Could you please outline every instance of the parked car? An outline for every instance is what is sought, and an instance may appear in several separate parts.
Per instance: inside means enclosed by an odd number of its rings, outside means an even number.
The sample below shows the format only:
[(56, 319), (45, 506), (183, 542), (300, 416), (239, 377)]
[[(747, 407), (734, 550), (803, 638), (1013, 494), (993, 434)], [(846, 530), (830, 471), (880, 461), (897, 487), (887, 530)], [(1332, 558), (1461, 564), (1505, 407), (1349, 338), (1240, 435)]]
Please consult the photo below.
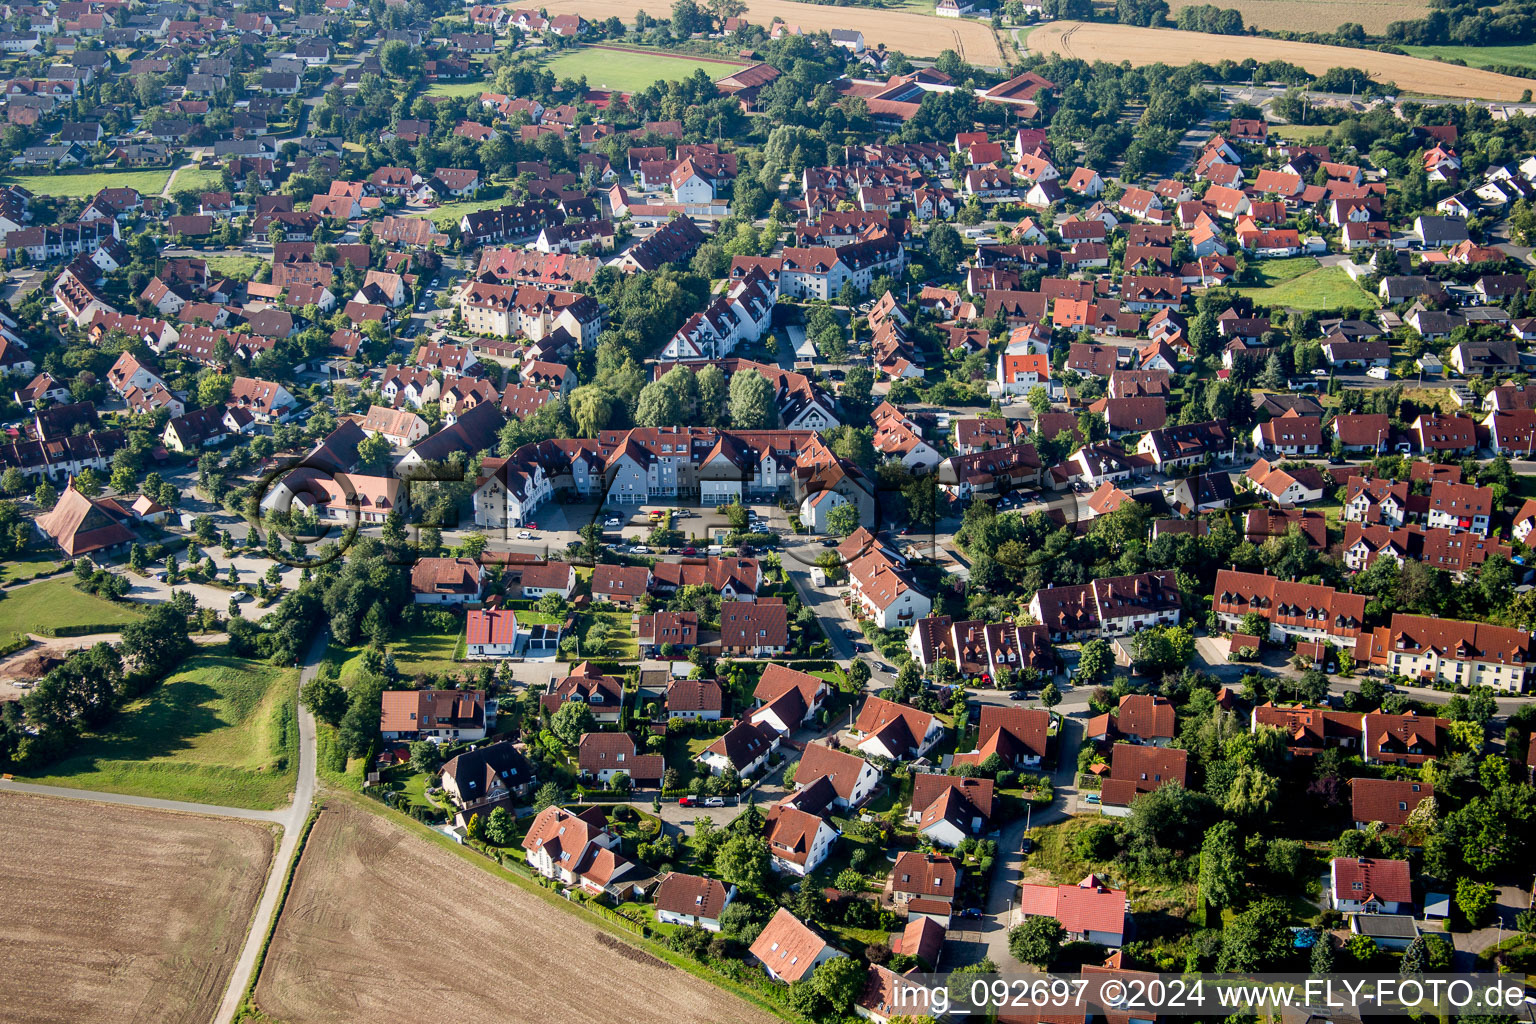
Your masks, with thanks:
[(1101, 804), (1101, 799), (1100, 794), (1096, 793), (1090, 793), (1085, 796), (1085, 801), (1090, 804)]
[(1327, 378), (1329, 375), (1329, 371), (1321, 368), (1318, 368), (1311, 371), (1311, 376), (1318, 378)]
[(1007, 696), (1007, 699), (1011, 701), (1021, 701), (1027, 699), (1028, 695), (1025, 691), (1019, 690), (1010, 692)]
[(705, 807), (725, 807), (725, 800), (721, 797), (707, 797), (703, 803)]
[(826, 537), (821, 542), (821, 546), (826, 547), (836, 547), (840, 541), (835, 537)]
[(691, 807), (696, 806), (697, 802), (696, 798), (690, 795), (686, 795), (678, 798), (678, 805), (684, 807)]
[(681, 554), (685, 557), (691, 557), (697, 555), (697, 549), (691, 545), (682, 549)]

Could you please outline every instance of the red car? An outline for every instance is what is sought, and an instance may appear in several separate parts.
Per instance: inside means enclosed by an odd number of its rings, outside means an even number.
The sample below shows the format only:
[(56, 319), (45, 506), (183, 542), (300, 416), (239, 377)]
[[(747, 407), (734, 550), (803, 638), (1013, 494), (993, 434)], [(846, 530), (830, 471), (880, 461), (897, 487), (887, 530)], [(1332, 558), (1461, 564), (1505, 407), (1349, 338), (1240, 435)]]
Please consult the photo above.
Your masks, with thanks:
[(529, 530), (536, 530), (540, 528), (536, 522), (530, 522), (525, 524), (525, 528)]
[(695, 547), (690, 546), (682, 549), (681, 553), (684, 557), (697, 555), (697, 551)]
[(696, 799), (692, 796), (685, 795), (679, 798), (678, 801), (679, 806), (686, 807), (692, 807), (696, 805)]

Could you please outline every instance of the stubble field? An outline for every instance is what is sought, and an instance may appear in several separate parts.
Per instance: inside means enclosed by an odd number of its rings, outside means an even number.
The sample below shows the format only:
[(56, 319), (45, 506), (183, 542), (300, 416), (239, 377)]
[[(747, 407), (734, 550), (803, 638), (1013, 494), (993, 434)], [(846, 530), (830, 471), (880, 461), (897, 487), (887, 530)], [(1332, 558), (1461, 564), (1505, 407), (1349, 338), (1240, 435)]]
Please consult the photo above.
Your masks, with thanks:
[[(262, 1012), (287, 1024), (436, 1020), (467, 1024), (504, 1024), (508, 1021), (559, 1021), (563, 1024), (650, 1024), (654, 1022), (764, 1024), (776, 1019), (727, 993), (609, 935), (534, 894), (498, 878), (382, 816), (344, 805), (327, 807), (311, 832), (256, 989), (255, 1002)], [(473, 969), (439, 969), (448, 961), (467, 957)]]
[(1270, 61), (1284, 60), (1319, 74), (1336, 67), (1361, 67), (1379, 80), (1394, 82), (1402, 92), (1432, 96), (1459, 97), (1514, 102), (1531, 86), (1530, 80), (1400, 55), (1254, 37), (1220, 35), (1059, 20), (1034, 29), (1027, 38), (1030, 52), (1051, 53), (1088, 60), (1125, 61), (1139, 65), (1162, 62), (1176, 67), (1196, 60), (1213, 63), (1218, 59)]
[(50, 1024), (206, 1024), (214, 1014), (245, 936), (274, 846), (270, 828), (258, 824), (177, 813), (7, 793), (0, 795), (0, 819), (5, 822), (0, 848), (5, 874), (5, 898), (0, 900), (0, 978), (0, 1020)]
[[(869, 48), (881, 44), (911, 56), (936, 57), (945, 49), (953, 49), (971, 63), (986, 66), (1001, 66), (1004, 62), (989, 24), (975, 20), (939, 18), (933, 15), (864, 8), (797, 3), (792, 0), (747, 0), (746, 18), (752, 23), (766, 26), (775, 16), (806, 31), (844, 29), (861, 31)], [(650, 8), (649, 13), (659, 15), (669, 8), (636, 0), (555, 0), (545, 5), (549, 14), (576, 13), (594, 21), (616, 16), (631, 23), (637, 10)]]
[[(1217, 7), (1237, 9), (1243, 16), (1245, 25), (1268, 30), (1307, 31), (1330, 31), (1347, 22), (1359, 23), (1368, 33), (1379, 33), (1392, 21), (1419, 19), (1427, 13), (1429, 4), (1416, 0), (1221, 0)], [(1185, 7), (1202, 5), (1210, 0), (1172, 0), (1170, 7), (1173, 14)]]

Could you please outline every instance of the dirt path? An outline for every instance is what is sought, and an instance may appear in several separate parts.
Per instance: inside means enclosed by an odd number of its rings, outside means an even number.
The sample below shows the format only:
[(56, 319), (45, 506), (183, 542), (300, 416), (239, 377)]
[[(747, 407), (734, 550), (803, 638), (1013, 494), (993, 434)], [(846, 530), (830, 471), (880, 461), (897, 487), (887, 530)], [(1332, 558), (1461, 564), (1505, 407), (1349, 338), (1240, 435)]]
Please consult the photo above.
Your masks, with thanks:
[(1407, 56), (1249, 36), (1228, 36), (1112, 24), (1057, 21), (1033, 29), (1026, 40), (1029, 51), (1039, 54), (1053, 53), (1083, 60), (1130, 61), (1134, 66), (1163, 62), (1175, 66), (1198, 60), (1209, 61), (1214, 53), (1238, 63), (1250, 57), (1260, 62), (1284, 59), (1317, 75), (1335, 67), (1362, 68), (1377, 80), (1393, 82), (1402, 93), (1515, 102), (1532, 86), (1531, 80)]
[[(316, 724), (313, 716), (301, 702), (298, 707), (299, 735), (299, 763), (293, 803), (282, 813), (283, 835), (279, 849), (272, 860), (265, 887), (252, 919), (243, 948), (228, 981), (218, 1013), (214, 1019), (215, 1024), (231, 1024), (240, 1006), (246, 989), (251, 982), (261, 948), (280, 905), (286, 871), (297, 849), (298, 840), (314, 799), (316, 784)], [(300, 690), (315, 678), (327, 646), (329, 631), (323, 628), (307, 650), (299, 685)]]
[[(972, 19), (941, 19), (935, 16), (901, 11), (797, 3), (792, 0), (748, 0), (745, 17), (755, 24), (768, 25), (775, 16), (806, 31), (841, 29), (862, 31), (867, 46), (873, 48), (880, 44), (915, 57), (937, 57), (944, 49), (952, 49), (969, 62), (986, 67), (1001, 67), (1005, 62), (989, 24)], [(637, 11), (648, 6), (640, 0), (554, 0), (546, 5), (549, 13), (577, 13), (591, 20), (617, 16), (629, 23)]]

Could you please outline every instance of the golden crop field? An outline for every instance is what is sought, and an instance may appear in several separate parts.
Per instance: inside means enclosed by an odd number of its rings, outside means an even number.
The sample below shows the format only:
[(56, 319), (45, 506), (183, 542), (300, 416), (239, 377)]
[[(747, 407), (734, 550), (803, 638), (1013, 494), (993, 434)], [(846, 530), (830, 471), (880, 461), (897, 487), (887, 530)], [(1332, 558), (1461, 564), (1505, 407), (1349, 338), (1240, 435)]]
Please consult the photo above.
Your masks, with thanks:
[(1268, 61), (1284, 60), (1318, 74), (1336, 67), (1361, 67), (1379, 80), (1394, 82), (1404, 93), (1515, 102), (1532, 84), (1529, 80), (1406, 56), (1257, 37), (1220, 35), (1059, 20), (1034, 29), (1027, 38), (1031, 52), (1056, 54), (1085, 60), (1128, 61), (1137, 66), (1161, 62), (1176, 66), (1195, 61), (1214, 62), (1219, 59)]
[[(1289, 0), (1221, 0), (1216, 6), (1238, 10), (1242, 14), (1245, 25), (1268, 30), (1309, 31), (1332, 31), (1342, 24), (1352, 22), (1362, 25), (1367, 32), (1376, 33), (1382, 31), (1390, 22), (1422, 18), (1428, 9), (1428, 4), (1417, 0)], [(1170, 0), (1171, 11), (1175, 14), (1183, 7), (1197, 6), (1214, 0)]]
[[(999, 67), (1005, 63), (990, 25), (973, 19), (951, 19), (922, 14), (854, 7), (843, 7), (798, 3), (788, 0), (748, 0), (745, 17), (754, 24), (768, 25), (775, 16), (806, 31), (844, 29), (861, 31), (870, 48), (882, 44), (911, 56), (933, 57), (950, 48), (971, 64)], [(555, 0), (544, 5), (550, 15), (573, 12), (594, 21), (616, 16), (629, 23), (637, 11), (649, 7), (651, 13), (664, 16), (669, 7), (658, 4), (646, 4), (637, 0)]]

